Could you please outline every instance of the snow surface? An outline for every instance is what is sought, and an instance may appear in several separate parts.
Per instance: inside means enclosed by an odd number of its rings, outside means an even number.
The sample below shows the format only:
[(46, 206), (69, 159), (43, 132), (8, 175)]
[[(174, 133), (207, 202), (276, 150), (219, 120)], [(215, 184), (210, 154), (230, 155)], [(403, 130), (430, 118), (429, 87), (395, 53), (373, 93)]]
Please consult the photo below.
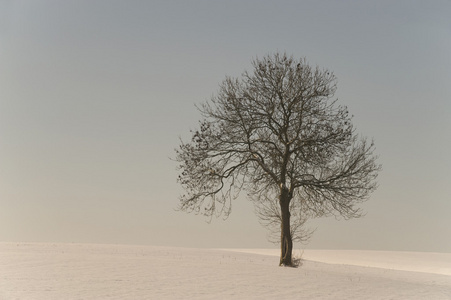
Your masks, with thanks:
[(451, 299), (451, 279), (450, 270), (451, 254), (401, 252), (306, 250), (303, 255), (302, 265), (298, 268), (278, 267), (278, 250), (241, 249), (232, 251), (223, 249), (200, 249), (118, 245), (12, 243), (0, 243), (0, 300), (22, 299), (220, 299), (292, 299)]
[[(333, 264), (341, 264), (381, 268), (397, 270), (420, 272), (439, 274), (451, 276), (451, 253), (400, 252), (386, 251), (372, 251), (350, 250), (294, 250), (294, 257), (299, 256), (306, 260), (315, 261)], [(276, 256), (280, 256), (280, 250), (272, 249), (228, 249), (226, 250), (247, 253), (251, 253)]]

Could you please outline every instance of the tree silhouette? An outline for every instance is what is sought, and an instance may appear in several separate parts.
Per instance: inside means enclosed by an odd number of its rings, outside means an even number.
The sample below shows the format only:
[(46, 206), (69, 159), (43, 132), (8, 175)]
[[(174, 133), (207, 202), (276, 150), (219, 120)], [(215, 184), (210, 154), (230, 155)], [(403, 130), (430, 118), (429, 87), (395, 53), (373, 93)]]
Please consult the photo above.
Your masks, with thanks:
[[(336, 90), (336, 77), (332, 72), (311, 66), (303, 59), (297, 60), (284, 54), (275, 53), (252, 61), (253, 72), (245, 71), (240, 78), (226, 77), (215, 96), (198, 107), (203, 118), (200, 122), (198, 130), (192, 131), (192, 139), (188, 142), (182, 142), (176, 152), (176, 159), (179, 163), (180, 174), (178, 180), (186, 192), (180, 199), (180, 210), (211, 216), (220, 215), (228, 216), (231, 212), (231, 202), (242, 190), (254, 201), (260, 218), (271, 226), (279, 224), (281, 249), (280, 265), (292, 266), (293, 235), (300, 230), (302, 235), (304, 220), (301, 214), (315, 216), (340, 215), (346, 218), (360, 217), (362, 212), (355, 205), (367, 199), (370, 193), (376, 189), (375, 179), (380, 168), (373, 153), (375, 144), (356, 134), (346, 106), (337, 105), (337, 100), (332, 99)], [(289, 221), (292, 215), (298, 216), (296, 222)]]

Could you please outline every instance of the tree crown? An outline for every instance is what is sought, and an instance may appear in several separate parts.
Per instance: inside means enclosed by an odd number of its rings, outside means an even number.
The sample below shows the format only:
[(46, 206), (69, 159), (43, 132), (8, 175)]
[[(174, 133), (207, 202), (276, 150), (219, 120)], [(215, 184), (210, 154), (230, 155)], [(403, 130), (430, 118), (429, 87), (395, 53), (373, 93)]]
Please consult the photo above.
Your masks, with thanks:
[(305, 59), (296, 60), (284, 54), (275, 54), (252, 60), (253, 72), (245, 71), (240, 78), (227, 77), (220, 85), (218, 93), (198, 108), (203, 117), (198, 129), (192, 132), (191, 142), (182, 142), (176, 153), (181, 172), (178, 179), (187, 193), (180, 198), (180, 209), (210, 216), (215, 214), (227, 216), (231, 211), (231, 201), (244, 189), (252, 200), (261, 207), (270, 199), (276, 200), (276, 195), (282, 190), (286, 190), (291, 198), (297, 201), (296, 207), (315, 215), (339, 214), (347, 218), (359, 216), (360, 212), (354, 205), (365, 200), (376, 187), (375, 179), (380, 168), (373, 153), (375, 144), (356, 134), (346, 106), (338, 105), (333, 97), (336, 90), (336, 76), (328, 70), (310, 66)]

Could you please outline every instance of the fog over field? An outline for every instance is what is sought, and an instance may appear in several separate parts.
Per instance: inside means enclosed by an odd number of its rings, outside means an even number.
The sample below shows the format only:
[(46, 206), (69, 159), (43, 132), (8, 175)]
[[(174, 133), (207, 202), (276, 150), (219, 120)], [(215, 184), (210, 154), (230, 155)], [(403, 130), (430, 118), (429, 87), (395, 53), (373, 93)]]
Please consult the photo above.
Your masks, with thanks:
[[(212, 298), (377, 299), (450, 299), (451, 207), (451, 134), (451, 2), (446, 0), (420, 1), (284, 1), (202, 1), (100, 1), (0, 0), (0, 299), (145, 299)], [(374, 140), (382, 170), (377, 178), (378, 188), (360, 207), (366, 215), (359, 219), (321, 218), (309, 220), (306, 226), (316, 230), (308, 244), (295, 244), (293, 249), (306, 250), (301, 268), (278, 268), (278, 249), (268, 241), (266, 229), (259, 224), (252, 204), (243, 192), (232, 204), (231, 217), (210, 219), (176, 210), (182, 190), (177, 181), (178, 172), (174, 149), (196, 128), (201, 117), (195, 106), (214, 96), (225, 76), (239, 77), (244, 70), (251, 70), (251, 59), (278, 52), (287, 54), (333, 72), (337, 78), (336, 104), (347, 106), (357, 133)]]
[(337, 103), (347, 105), (358, 133), (374, 139), (383, 169), (378, 178), (379, 188), (361, 208), (367, 213), (364, 218), (347, 221), (324, 218), (310, 221), (311, 228), (317, 228), (308, 248), (451, 252), (451, 197), (447, 187), (451, 179), (450, 135), (451, 127), (451, 60), (450, 22), (451, 6), (450, 1), (380, 1), (369, 3), (350, 1), (214, 1), (150, 1), (35, 1), (0, 1), (0, 241), (121, 243), (203, 247), (267, 248), (266, 229), (260, 226), (250, 203), (243, 194), (234, 204), (231, 216), (227, 221), (215, 220), (209, 225), (200, 217), (175, 211), (182, 190), (177, 183), (177, 164), (170, 160), (181, 137), (186, 139), (200, 117), (194, 105), (209, 99), (226, 75), (237, 76), (251, 68), (250, 59), (276, 52), (284, 52), (333, 71), (338, 78)]

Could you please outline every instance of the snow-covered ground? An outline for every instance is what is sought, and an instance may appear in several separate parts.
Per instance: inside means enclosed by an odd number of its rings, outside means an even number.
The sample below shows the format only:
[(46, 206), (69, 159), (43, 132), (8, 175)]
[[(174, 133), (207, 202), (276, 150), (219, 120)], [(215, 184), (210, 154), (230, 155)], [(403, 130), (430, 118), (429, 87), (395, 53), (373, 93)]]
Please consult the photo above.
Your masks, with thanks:
[(428, 299), (451, 299), (451, 254), (397, 252), (309, 250), (304, 251), (302, 266), (297, 269), (278, 267), (278, 250), (249, 250), (199, 249), (119, 245), (67, 244), (0, 243), (0, 300), (21, 299), (215, 299)]
[[(376, 251), (341, 250), (294, 250), (294, 256), (301, 257), (305, 260), (321, 262), (332, 264), (339, 264), (398, 270), (439, 274), (451, 276), (451, 253), (440, 253), (408, 252)], [(274, 249), (228, 249), (226, 250), (247, 253), (251, 253), (265, 255), (280, 256), (280, 250)]]

